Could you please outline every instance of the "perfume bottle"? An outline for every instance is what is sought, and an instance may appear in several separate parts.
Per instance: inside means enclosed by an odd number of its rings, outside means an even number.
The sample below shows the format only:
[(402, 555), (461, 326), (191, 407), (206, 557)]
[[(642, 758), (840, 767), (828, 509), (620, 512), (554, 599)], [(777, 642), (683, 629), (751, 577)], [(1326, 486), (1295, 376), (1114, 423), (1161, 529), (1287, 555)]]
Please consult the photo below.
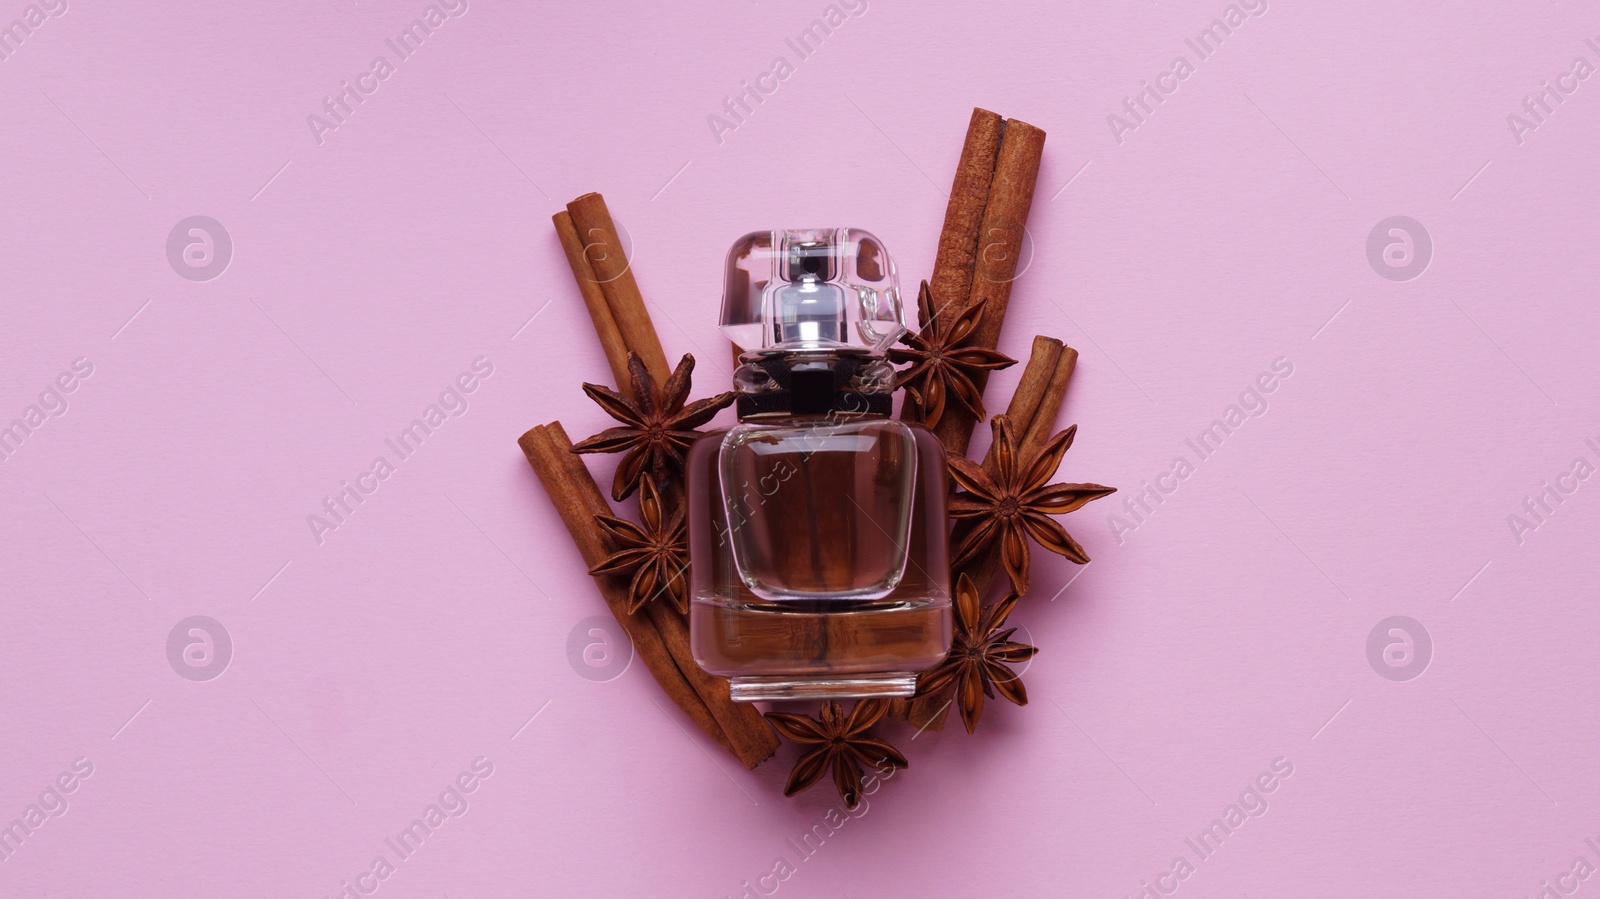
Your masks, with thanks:
[(745, 351), (734, 374), (739, 424), (724, 432), (706, 434), (692, 447), (687, 461), (688, 521), (692, 567), (690, 626), (695, 659), (704, 670), (730, 678), (733, 698), (744, 701), (822, 698), (910, 696), (915, 692), (917, 673), (938, 663), (949, 651), (952, 631), (947, 554), (946, 474), (942, 444), (925, 428), (890, 417), (894, 374), (883, 353), (905, 330), (895, 267), (879, 239), (857, 228), (752, 232), (733, 244), (728, 257), (720, 327)]

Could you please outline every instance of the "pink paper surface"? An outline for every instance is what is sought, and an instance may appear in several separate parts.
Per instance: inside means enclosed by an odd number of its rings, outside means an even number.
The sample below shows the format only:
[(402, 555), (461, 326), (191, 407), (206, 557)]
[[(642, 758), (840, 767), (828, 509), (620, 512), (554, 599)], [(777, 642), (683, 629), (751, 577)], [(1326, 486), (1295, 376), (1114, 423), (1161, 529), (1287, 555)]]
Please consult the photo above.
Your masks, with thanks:
[[(0, 828), (0, 896), (386, 896), (935, 896), (1454, 897), (1600, 891), (1596, 570), (1600, 445), (1596, 366), (1600, 11), (1592, 4), (1112, 2), (1092, 5), (694, 2), (667, 6), (359, 1), (206, 4), (10, 1), (0, 8), (1, 251), (0, 424), (20, 420), (0, 465)], [(1121, 490), (1065, 520), (1095, 560), (1087, 569), (1044, 556), (1017, 620), (1042, 651), (1026, 672), (1030, 706), (991, 705), (978, 733), (887, 730), (912, 761), (840, 825), (831, 784), (783, 799), (794, 748), (746, 773), (667, 703), (640, 664), (608, 668), (605, 608), (514, 440), (528, 425), (560, 418), (576, 440), (609, 424), (577, 387), (610, 376), (549, 222), (566, 200), (598, 189), (631, 239), (634, 266), (669, 355), (696, 354), (699, 394), (722, 389), (731, 367), (715, 322), (722, 254), (752, 228), (852, 225), (876, 231), (897, 256), (908, 292), (928, 273), (963, 132), (974, 104), (1034, 123), (1050, 133), (1002, 349), (1022, 357), (1034, 333), (1056, 335), (1082, 352), (1062, 421), (1082, 425), (1061, 475)], [(376, 489), (333, 530), (312, 528), (328, 497), (357, 482)], [(389, 444), (436, 403), (444, 419), (409, 453)], [(408, 853), (392, 843), (433, 805), (443, 814)], [(347, 85), (364, 93), (339, 124), (323, 103)], [(1220, 450), (1189, 446), (1238, 404)], [(748, 86), (769, 93), (736, 119), (723, 102)], [(1189, 845), (1239, 806), (1220, 848)], [(993, 378), (991, 406), (1009, 396), (1020, 366)]]

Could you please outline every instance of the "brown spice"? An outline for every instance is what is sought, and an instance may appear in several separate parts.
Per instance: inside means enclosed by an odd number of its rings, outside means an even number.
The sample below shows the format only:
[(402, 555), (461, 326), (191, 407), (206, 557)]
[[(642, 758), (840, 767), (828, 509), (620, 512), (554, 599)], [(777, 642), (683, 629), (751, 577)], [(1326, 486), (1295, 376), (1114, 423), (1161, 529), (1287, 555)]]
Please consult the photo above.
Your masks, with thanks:
[(686, 354), (665, 384), (660, 387), (638, 356), (630, 351), (628, 358), (632, 399), (601, 385), (584, 383), (584, 392), (624, 427), (612, 427), (577, 444), (574, 453), (627, 453), (615, 472), (611, 496), (619, 502), (632, 494), (647, 475), (660, 485), (681, 483), (687, 450), (702, 434), (696, 429), (710, 421), (719, 411), (735, 402), (732, 391), (686, 404), (694, 363), (693, 356)]
[(637, 613), (645, 604), (658, 597), (670, 602), (681, 614), (688, 615), (688, 550), (685, 514), (681, 506), (668, 516), (659, 491), (647, 477), (639, 494), (640, 524), (609, 515), (595, 515), (596, 521), (618, 549), (590, 570), (591, 574), (631, 575), (629, 614)]
[[(947, 308), (963, 309), (969, 303), (981, 303), (986, 307), (982, 322), (973, 338), (973, 345), (995, 349), (1025, 246), (1026, 227), (1046, 133), (1024, 121), (1008, 119), (1001, 126), (980, 218), (974, 223), (970, 208), (979, 191), (968, 185), (985, 157), (991, 132), (988, 118), (974, 113), (947, 212), (933, 279), (935, 289), (959, 289), (963, 279), (969, 283), (967, 296), (936, 294), (942, 316)], [(962, 412), (946, 417), (933, 429), (948, 451), (964, 454), (978, 416)], [(965, 277), (966, 250), (945, 252), (945, 246), (971, 247), (972, 275)], [(987, 372), (979, 372), (973, 380), (980, 395), (987, 381)], [(940, 271), (940, 259), (945, 262), (946, 271)]]
[(1037, 648), (1010, 640), (1016, 628), (1002, 630), (1019, 597), (1011, 592), (995, 603), (982, 608), (978, 589), (964, 572), (958, 577), (954, 600), (957, 626), (951, 651), (943, 663), (919, 678), (919, 694), (939, 694), (953, 690), (958, 698), (963, 722), (969, 734), (973, 733), (981, 717), (984, 697), (994, 698), (995, 693), (1019, 706), (1027, 704), (1026, 690), (1019, 676), (1006, 665), (1029, 660), (1038, 652)]
[(934, 311), (942, 314), (947, 303), (959, 309), (969, 303), (978, 250), (978, 234), (989, 195), (1004, 124), (1001, 115), (976, 107), (972, 112), (956, 171), (940, 234), (931, 284), (933, 295), (941, 304)]
[[(690, 649), (687, 625), (682, 615), (664, 603), (648, 603), (644, 615), (630, 615), (631, 594), (627, 580), (607, 573), (593, 577), (603, 598), (631, 640), (636, 652), (666, 694), (692, 721), (749, 768), (771, 756), (778, 744), (777, 737), (753, 706), (732, 701), (726, 679), (714, 677), (698, 669)], [(571, 453), (572, 446), (559, 422), (530, 428), (518, 441), (587, 565), (598, 566), (614, 551), (596, 521), (596, 516), (612, 512), (581, 459)]]
[(1055, 435), (1033, 456), (1018, 456), (1008, 418), (1002, 414), (993, 418), (994, 464), (988, 469), (962, 457), (948, 456), (950, 477), (963, 490), (951, 498), (948, 509), (951, 518), (967, 523), (953, 551), (952, 567), (958, 570), (992, 547), (997, 547), (1014, 592), (1025, 595), (1029, 586), (1030, 540), (1081, 565), (1091, 561), (1080, 545), (1051, 517), (1074, 511), (1089, 502), (1115, 492), (1115, 488), (1085, 483), (1049, 483), (1076, 434), (1076, 424)]
[(1006, 123), (995, 166), (995, 172), (979, 232), (979, 248), (971, 293), (973, 300), (982, 302), (989, 308), (977, 339), (981, 345), (992, 347), (997, 345), (1012, 288), (1023, 260), (1026, 228), (1046, 136), (1045, 132), (1025, 122), (1010, 118)]
[[(616, 330), (614, 335), (597, 326), (597, 332), (607, 348), (608, 360), (615, 353), (613, 342), (640, 356), (651, 375), (660, 383), (668, 378), (668, 364), (623, 246), (606, 203), (600, 194), (590, 192), (575, 199), (566, 206), (573, 230), (580, 243), (587, 266), (587, 272), (581, 272), (574, 265), (574, 274), (581, 284), (586, 276), (595, 282), (604, 298)], [(557, 220), (557, 231), (561, 231), (561, 222)], [(618, 387), (625, 382), (618, 376)]]
[[(1052, 432), (1078, 357), (1078, 352), (1055, 338), (1040, 335), (1035, 337), (1028, 363), (1005, 412), (1013, 425), (1019, 454), (1033, 455)], [(990, 464), (993, 453), (993, 446), (985, 457), (985, 465)]]
[(1015, 364), (1015, 360), (992, 349), (971, 344), (985, 312), (983, 304), (972, 303), (956, 314), (941, 319), (933, 312), (934, 306), (928, 281), (922, 281), (918, 296), (920, 331), (903, 335), (900, 340), (907, 348), (891, 348), (887, 354), (889, 361), (899, 364), (912, 363), (896, 374), (896, 386), (907, 388), (925, 427), (934, 428), (942, 418), (947, 399), (950, 395), (970, 414), (980, 419), (985, 416), (980, 392), (976, 386), (976, 379), (987, 371), (1005, 368)]
[(830, 772), (847, 808), (854, 809), (859, 805), (862, 782), (862, 764), (869, 764), (881, 770), (907, 768), (909, 763), (901, 753), (885, 740), (867, 736), (867, 732), (884, 716), (888, 705), (882, 700), (867, 699), (858, 701), (847, 719), (836, 701), (824, 702), (818, 719), (788, 713), (768, 713), (766, 717), (789, 740), (812, 748), (797, 761), (785, 788), (785, 796), (791, 796), (809, 788)]
[(569, 212), (563, 209), (552, 217), (557, 234), (579, 290), (618, 387), (625, 389), (628, 382), (627, 358), (628, 350), (599, 282), (588, 260), (584, 241), (577, 231)]

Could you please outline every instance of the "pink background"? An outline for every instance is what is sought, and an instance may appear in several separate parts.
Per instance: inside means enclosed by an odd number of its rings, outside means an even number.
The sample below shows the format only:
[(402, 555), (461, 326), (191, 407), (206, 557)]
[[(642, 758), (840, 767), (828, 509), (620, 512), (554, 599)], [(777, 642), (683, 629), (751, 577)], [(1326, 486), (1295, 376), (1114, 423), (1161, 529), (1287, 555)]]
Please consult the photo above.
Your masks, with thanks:
[[(621, 3), (523, 5), (475, 0), (402, 62), (384, 42), (424, 10), (423, 0), (202, 5), (71, 0), (0, 61), (3, 424), (20, 415), (80, 356), (94, 371), (0, 466), (0, 825), (20, 815), (80, 757), (94, 770), (0, 867), (3, 896), (334, 896), (479, 756), (494, 768), (468, 802), (380, 885), (383, 896), (733, 896), (788, 859), (782, 896), (1134, 895), (1186, 856), (1185, 897), (1524, 896), (1600, 853), (1595, 539), (1600, 480), (1588, 480), (1520, 542), (1506, 519), (1600, 444), (1595, 362), (1600, 80), (1588, 79), (1518, 145), (1506, 118), (1582, 56), (1600, 65), (1595, 4), (1285, 3), (1247, 20), (1119, 146), (1106, 120), (1226, 8), (1222, 0), (955, 7), (873, 1), (802, 61), (786, 45), (826, 4), (713, 0), (646, 12)], [(889, 731), (913, 762), (808, 859), (790, 845), (839, 803), (829, 785), (783, 799), (793, 748), (749, 774), (691, 729), (636, 663), (612, 681), (582, 676), (566, 645), (603, 606), (514, 441), (528, 425), (560, 418), (576, 439), (607, 425), (577, 386), (609, 375), (549, 223), (566, 199), (600, 189), (634, 241), (634, 265), (669, 354), (696, 353), (701, 394), (720, 389), (730, 366), (714, 320), (724, 248), (750, 228), (851, 224), (876, 231), (896, 254), (908, 289), (927, 276), (964, 127), (974, 104), (1035, 123), (1050, 133), (1030, 226), (1035, 256), (1017, 283), (1002, 348), (1021, 357), (1034, 333), (1057, 335), (1083, 352), (1063, 419), (1083, 426), (1062, 474), (1123, 489), (1065, 521), (1096, 560), (1086, 570), (1046, 557), (1018, 619), (1043, 651), (1027, 672), (1030, 707), (993, 706), (978, 733)], [(493, 375), (320, 546), (306, 522), (479, 357)], [(1120, 545), (1108, 520), (1280, 356), (1294, 373)], [(168, 232), (192, 214), (221, 221), (235, 246), (221, 277), (191, 282), (167, 261)], [(1415, 281), (1382, 278), (1366, 257), (1369, 231), (1391, 214), (1421, 221), (1435, 251)], [(222, 677), (190, 681), (166, 651), (173, 626), (195, 614), (219, 621), (234, 645)], [(1280, 756), (1294, 767), (1268, 804), (1203, 862), (1186, 845)], [(1433, 647), (1422, 677), (1396, 682), (1366, 652), (1374, 625), (1397, 614), (1419, 621)], [(396, 69), (319, 147), (305, 118), (382, 54)], [(706, 119), (782, 54), (795, 70), (720, 146)], [(1016, 382), (1016, 368), (994, 379), (997, 406)], [(0, 25), (26, 13), (24, 0), (5, 0)]]

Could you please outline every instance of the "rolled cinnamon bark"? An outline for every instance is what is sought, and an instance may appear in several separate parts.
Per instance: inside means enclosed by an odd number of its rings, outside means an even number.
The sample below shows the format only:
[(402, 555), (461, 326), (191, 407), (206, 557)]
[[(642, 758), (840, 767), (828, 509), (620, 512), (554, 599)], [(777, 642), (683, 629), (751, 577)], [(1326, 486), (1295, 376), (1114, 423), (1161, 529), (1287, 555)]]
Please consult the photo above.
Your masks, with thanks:
[[(1066, 347), (1061, 340), (1038, 334), (1033, 340), (1031, 351), (1020, 380), (1007, 407), (1006, 414), (1016, 427), (1025, 431), (1034, 418), (1047, 392), (1058, 363)], [(1061, 400), (1057, 397), (1057, 406)]]
[(586, 254), (584, 242), (580, 236), (569, 212), (563, 209), (552, 217), (554, 226), (596, 333), (599, 337), (618, 390), (626, 394), (630, 392), (627, 359), (627, 346)]
[[(1026, 227), (1045, 139), (1043, 131), (1027, 123), (1012, 119), (1004, 121), (983, 213), (973, 238), (975, 253), (968, 297), (958, 308), (964, 308), (967, 302), (982, 303), (985, 309), (972, 343), (992, 349), (997, 346), (1013, 283), (1018, 274), (1026, 239)], [(948, 450), (964, 454), (976, 421), (965, 409), (959, 408), (941, 418), (935, 431)], [(973, 380), (980, 393), (986, 385), (988, 372), (977, 372)], [(964, 226), (969, 217), (966, 211), (955, 217), (957, 225)], [(960, 272), (945, 275), (957, 283)], [(951, 304), (955, 299), (943, 299), (941, 305)], [(947, 227), (953, 220), (947, 208)], [(965, 173), (958, 172), (957, 187)], [(961, 260), (951, 260), (953, 269)], [(953, 192), (951, 205), (957, 202)]]
[[(732, 701), (727, 680), (703, 672), (693, 658), (687, 621), (681, 613), (661, 601), (651, 601), (638, 614), (629, 614), (629, 588), (625, 578), (594, 576), (603, 598), (634, 644), (635, 649), (668, 697), (711, 737), (751, 769), (773, 754), (778, 746), (778, 737), (756, 707)], [(555, 228), (620, 392), (633, 393), (627, 357), (636, 352), (659, 386), (670, 378), (670, 369), (605, 202), (598, 193), (579, 196), (553, 217)], [(530, 429), (518, 441), (589, 567), (599, 564), (612, 549), (593, 517), (613, 512), (582, 460), (571, 452), (572, 445), (558, 421)], [(681, 485), (675, 482), (664, 487), (663, 502), (670, 508), (682, 502)]]
[[(706, 674), (695, 664), (690, 647), (687, 624), (676, 610), (652, 601), (641, 614), (628, 613), (630, 593), (626, 578), (596, 574), (594, 579), (608, 607), (630, 638), (636, 652), (666, 694), (692, 721), (750, 769), (775, 753), (779, 739), (755, 707), (731, 700), (726, 680)], [(613, 513), (581, 459), (571, 452), (571, 443), (558, 421), (529, 429), (518, 441), (588, 566), (598, 565), (611, 550), (593, 516)]]
[(936, 316), (948, 310), (953, 314), (964, 308), (970, 297), (979, 248), (979, 230), (988, 201), (1003, 129), (1003, 117), (986, 109), (974, 108), (958, 163), (939, 239), (934, 269), (929, 283)]
[(1057, 363), (1044, 397), (1020, 445), (1023, 452), (1029, 455), (1036, 454), (1057, 432), (1056, 424), (1079, 357), (1079, 352), (1069, 346), (1064, 346), (1061, 358)]
[(986, 314), (977, 329), (981, 345), (992, 348), (997, 344), (1011, 289), (1023, 260), (1026, 228), (1046, 136), (1044, 131), (1020, 120), (1007, 120), (996, 164), (994, 177), (979, 234), (979, 246), (971, 295), (985, 304)]
[[(574, 230), (581, 243), (588, 266), (606, 301), (623, 345), (638, 354), (659, 385), (665, 383), (671, 372), (659, 340), (609, 211), (602, 196), (591, 192), (574, 199), (567, 207)], [(619, 380), (618, 389), (627, 390), (627, 380)], [(603, 343), (608, 335), (600, 334)], [(608, 360), (612, 351), (608, 343)]]
[[(1018, 458), (1027, 458), (1038, 452), (1056, 432), (1055, 426), (1079, 355), (1077, 351), (1054, 338), (1035, 336), (1033, 353), (1005, 414), (1013, 424)], [(993, 454), (992, 447), (983, 460), (986, 467), (990, 465)]]
[(749, 703), (734, 701), (731, 697), (729, 680), (706, 672), (694, 661), (689, 625), (685, 616), (666, 603), (658, 600), (647, 604), (646, 609), (675, 665), (717, 722), (731, 747), (730, 751), (748, 768), (753, 768), (775, 753), (780, 742), (776, 733), (757, 708)]

